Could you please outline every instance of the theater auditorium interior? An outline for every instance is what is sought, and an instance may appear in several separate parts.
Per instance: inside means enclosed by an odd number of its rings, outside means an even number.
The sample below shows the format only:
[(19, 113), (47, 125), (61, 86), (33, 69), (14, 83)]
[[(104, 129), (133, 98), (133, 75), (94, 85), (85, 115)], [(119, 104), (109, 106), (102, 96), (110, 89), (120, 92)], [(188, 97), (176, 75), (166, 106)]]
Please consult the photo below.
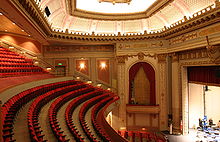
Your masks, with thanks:
[(0, 0), (0, 142), (7, 142), (96, 142), (220, 142), (220, 19), (220, 0), (214, 0)]

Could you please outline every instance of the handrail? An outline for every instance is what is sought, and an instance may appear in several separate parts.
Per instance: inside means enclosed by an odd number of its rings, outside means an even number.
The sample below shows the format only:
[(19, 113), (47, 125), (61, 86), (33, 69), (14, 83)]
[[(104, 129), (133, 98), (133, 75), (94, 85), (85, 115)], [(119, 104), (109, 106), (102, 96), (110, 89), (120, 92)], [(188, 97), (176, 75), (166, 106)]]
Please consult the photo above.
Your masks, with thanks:
[(112, 142), (127, 142), (127, 140), (120, 136), (109, 124), (106, 120), (104, 116), (104, 113), (105, 111), (109, 106), (110, 105), (116, 101), (120, 99), (118, 98), (120, 97), (116, 96), (112, 99), (114, 100), (112, 100), (105, 105), (103, 109), (102, 108), (98, 115), (98, 119), (100, 120), (100, 124), (102, 124), (104, 130), (106, 131), (110, 138)]

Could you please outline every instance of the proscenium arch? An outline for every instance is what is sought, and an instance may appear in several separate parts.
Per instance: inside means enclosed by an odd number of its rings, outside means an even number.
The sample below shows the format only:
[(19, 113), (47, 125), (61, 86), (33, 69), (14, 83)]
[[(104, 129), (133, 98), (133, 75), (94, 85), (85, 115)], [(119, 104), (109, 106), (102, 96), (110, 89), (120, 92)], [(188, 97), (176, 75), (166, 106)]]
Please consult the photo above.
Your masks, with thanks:
[(153, 67), (153, 66), (146, 62), (138, 62), (134, 64), (130, 67), (129, 72), (129, 98), (128, 102), (131, 103), (131, 98), (132, 94), (130, 93), (132, 93), (131, 88), (131, 83), (137, 73), (141, 67), (143, 67), (145, 74), (149, 80), (150, 82), (150, 105), (155, 105), (156, 103), (156, 95), (155, 78), (155, 71)]

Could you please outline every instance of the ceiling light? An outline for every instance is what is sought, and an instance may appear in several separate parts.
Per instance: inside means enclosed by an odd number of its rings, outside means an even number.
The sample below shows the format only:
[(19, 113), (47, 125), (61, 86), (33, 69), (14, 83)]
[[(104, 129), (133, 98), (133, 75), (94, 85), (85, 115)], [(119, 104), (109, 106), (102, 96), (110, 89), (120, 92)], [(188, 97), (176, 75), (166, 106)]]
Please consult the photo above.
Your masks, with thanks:
[(12, 24), (15, 25), (14, 21)]
[(30, 36), (29, 34), (28, 36)]
[(7, 30), (4, 31), (7, 32)]
[(0, 16), (3, 15), (0, 11)]
[(20, 30), (23, 32), (24, 32), (24, 30)]

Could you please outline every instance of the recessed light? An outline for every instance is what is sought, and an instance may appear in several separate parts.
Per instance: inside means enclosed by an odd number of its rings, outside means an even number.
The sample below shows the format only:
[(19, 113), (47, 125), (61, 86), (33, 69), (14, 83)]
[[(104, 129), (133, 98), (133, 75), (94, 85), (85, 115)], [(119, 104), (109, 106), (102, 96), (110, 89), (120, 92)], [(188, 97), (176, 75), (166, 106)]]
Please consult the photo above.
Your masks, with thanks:
[(7, 30), (4, 31), (7, 32)]
[(3, 15), (0, 11), (0, 16)]
[(28, 36), (30, 36), (29, 34)]
[(12, 24), (15, 25), (14, 21)]
[(24, 30), (20, 30), (23, 32), (24, 32)]

